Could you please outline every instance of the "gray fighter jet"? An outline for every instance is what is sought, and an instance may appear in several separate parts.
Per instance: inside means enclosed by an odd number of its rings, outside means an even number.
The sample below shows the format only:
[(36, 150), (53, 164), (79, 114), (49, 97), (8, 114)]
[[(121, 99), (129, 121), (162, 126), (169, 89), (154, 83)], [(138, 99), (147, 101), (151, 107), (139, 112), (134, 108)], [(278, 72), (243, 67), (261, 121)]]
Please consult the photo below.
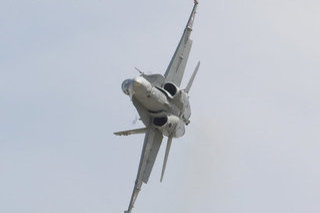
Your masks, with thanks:
[(125, 94), (129, 96), (138, 112), (140, 118), (146, 127), (138, 129), (116, 132), (115, 135), (128, 135), (145, 133), (145, 137), (137, 175), (132, 195), (127, 213), (131, 212), (138, 194), (141, 189), (142, 183), (147, 183), (149, 178), (158, 152), (164, 136), (168, 138), (160, 181), (162, 181), (173, 137), (176, 138), (183, 136), (185, 132), (185, 126), (189, 124), (191, 113), (188, 94), (201, 62), (199, 61), (185, 89), (179, 89), (181, 83), (192, 44), (190, 36), (198, 2), (195, 0), (193, 8), (182, 36), (168, 67), (164, 75), (158, 74), (145, 74), (140, 71), (140, 76), (133, 79), (127, 79), (122, 84), (122, 89)]

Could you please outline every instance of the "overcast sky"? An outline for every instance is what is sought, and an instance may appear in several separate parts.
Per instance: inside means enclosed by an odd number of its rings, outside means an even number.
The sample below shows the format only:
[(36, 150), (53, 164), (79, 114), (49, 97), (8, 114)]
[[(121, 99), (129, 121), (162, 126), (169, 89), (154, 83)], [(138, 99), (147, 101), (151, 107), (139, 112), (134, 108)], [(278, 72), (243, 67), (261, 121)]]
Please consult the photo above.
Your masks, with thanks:
[[(164, 73), (179, 40), (193, 5), (193, 0), (79, 1), (10, 0), (0, 2), (0, 212), (13, 213), (107, 213), (122, 212), (128, 206), (136, 175), (144, 136), (118, 137), (112, 135), (114, 131), (140, 127), (142, 123), (132, 124), (137, 114), (128, 97), (121, 92), (122, 80), (139, 75), (133, 68), (138, 67), (147, 73)], [(199, 5), (191, 37), (194, 41), (183, 83), (187, 82), (198, 60), (201, 60), (201, 67), (190, 93), (192, 112), (191, 122), (184, 137), (173, 142), (163, 183), (159, 183), (164, 150), (164, 145), (160, 151), (148, 184), (144, 185), (135, 205), (134, 212), (176, 213), (213, 212), (220, 213), (241, 212), (320, 213), (320, 135), (320, 3), (316, 0), (229, 0), (203, 1)]]

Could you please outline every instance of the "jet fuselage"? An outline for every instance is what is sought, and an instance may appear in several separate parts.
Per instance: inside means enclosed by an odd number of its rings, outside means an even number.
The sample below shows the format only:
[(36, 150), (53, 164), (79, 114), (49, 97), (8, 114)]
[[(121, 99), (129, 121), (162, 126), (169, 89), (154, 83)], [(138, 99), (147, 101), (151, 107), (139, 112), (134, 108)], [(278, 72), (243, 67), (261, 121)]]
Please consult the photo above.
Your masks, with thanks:
[[(173, 84), (167, 82), (162, 85), (158, 83), (158, 85), (149, 81), (142, 75), (133, 79), (129, 79), (125, 80), (122, 84), (122, 91), (132, 99), (136, 99), (144, 109), (150, 116), (151, 120), (142, 120), (146, 125), (151, 122), (154, 126), (162, 131), (164, 135), (169, 136), (176, 137), (180, 137), (184, 135), (185, 129), (185, 125), (189, 123), (190, 111), (190, 106), (188, 96), (183, 90), (181, 90)], [(142, 114), (138, 111), (142, 109), (136, 107), (137, 111)]]

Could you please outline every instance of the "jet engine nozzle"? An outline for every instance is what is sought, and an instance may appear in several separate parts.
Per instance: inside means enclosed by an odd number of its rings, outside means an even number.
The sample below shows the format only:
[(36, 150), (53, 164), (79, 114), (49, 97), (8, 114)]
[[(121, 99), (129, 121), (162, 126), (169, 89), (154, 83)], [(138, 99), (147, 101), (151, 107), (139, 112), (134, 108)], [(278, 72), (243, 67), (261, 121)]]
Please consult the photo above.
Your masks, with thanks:
[(168, 82), (169, 83), (165, 83), (163, 88), (173, 97), (176, 95), (179, 90), (179, 89), (175, 84)]
[(180, 137), (184, 135), (185, 131), (185, 126), (183, 121), (178, 117), (174, 115), (166, 115), (168, 116), (157, 117), (153, 118), (153, 120), (152, 122), (154, 126), (160, 130), (163, 134), (164, 135), (170, 137)]

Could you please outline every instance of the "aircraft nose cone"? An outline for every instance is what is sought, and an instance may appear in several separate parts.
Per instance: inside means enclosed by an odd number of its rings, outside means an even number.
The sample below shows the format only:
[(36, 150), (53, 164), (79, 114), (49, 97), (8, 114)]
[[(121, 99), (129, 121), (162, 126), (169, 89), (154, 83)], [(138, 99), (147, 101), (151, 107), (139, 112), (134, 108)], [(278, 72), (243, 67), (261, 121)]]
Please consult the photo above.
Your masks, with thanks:
[(130, 95), (131, 91), (132, 91), (133, 81), (132, 79), (128, 79), (124, 81), (123, 80), (122, 87), (121, 85), (123, 91), (126, 95)]
[(149, 91), (151, 87), (150, 83), (145, 79), (142, 77), (137, 77), (133, 79), (128, 79), (122, 82), (122, 89), (125, 94), (128, 95), (132, 100), (133, 95), (143, 95), (147, 92), (145, 91)]

